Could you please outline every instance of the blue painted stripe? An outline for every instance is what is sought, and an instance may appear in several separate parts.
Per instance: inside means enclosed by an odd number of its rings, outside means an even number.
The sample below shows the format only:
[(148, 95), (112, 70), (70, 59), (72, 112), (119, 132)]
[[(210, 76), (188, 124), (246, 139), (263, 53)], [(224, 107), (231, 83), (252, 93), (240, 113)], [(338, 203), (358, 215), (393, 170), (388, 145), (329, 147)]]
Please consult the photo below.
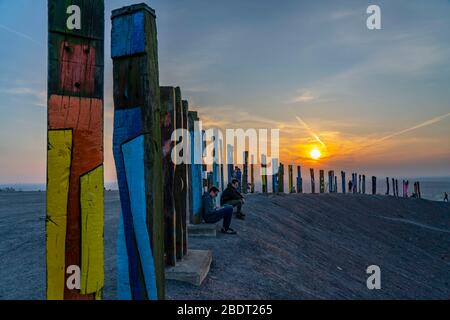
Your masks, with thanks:
[(144, 28), (145, 26), (145, 19), (144, 12), (140, 11), (133, 14), (118, 16), (112, 20), (111, 45), (111, 54), (112, 58), (131, 55), (144, 52), (146, 44)]
[(118, 231), (117, 246), (117, 288), (118, 292), (117, 294), (119, 300), (132, 300), (130, 281), (129, 267), (128, 256), (125, 238), (125, 233), (122, 212), (120, 214)]
[(144, 154), (144, 136), (140, 136), (135, 139), (123, 145), (122, 148), (129, 191), (131, 204), (131, 210), (133, 218), (134, 228), (140, 258), (146, 286), (148, 298), (152, 300), (157, 300), (156, 279), (152, 250), (150, 244), (150, 239), (147, 227), (147, 216), (146, 193), (145, 181)]
[(114, 121), (113, 152), (115, 160), (118, 183), (120, 195), (123, 223), (123, 227), (129, 267), (129, 281), (131, 294), (134, 300), (141, 300), (146, 298), (145, 289), (140, 279), (138, 251), (135, 241), (133, 222), (131, 211), (131, 206), (123, 156), (121, 146), (125, 142), (134, 138), (141, 134), (142, 130), (141, 109), (138, 108), (119, 110), (115, 111)]

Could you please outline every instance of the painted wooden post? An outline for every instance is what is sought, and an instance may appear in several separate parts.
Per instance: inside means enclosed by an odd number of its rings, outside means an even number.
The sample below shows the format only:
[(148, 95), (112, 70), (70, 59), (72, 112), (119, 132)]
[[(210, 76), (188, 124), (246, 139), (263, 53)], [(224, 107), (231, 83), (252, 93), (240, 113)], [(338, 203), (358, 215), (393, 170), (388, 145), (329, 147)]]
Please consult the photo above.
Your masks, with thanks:
[(188, 243), (187, 224), (187, 220), (191, 213), (190, 209), (191, 207), (190, 201), (191, 185), (191, 174), (189, 162), (190, 156), (189, 150), (190, 146), (189, 144), (190, 138), (188, 123), (189, 105), (188, 101), (182, 99), (182, 114), (183, 128), (185, 131), (183, 134), (183, 140), (186, 140), (187, 149), (183, 149), (186, 161), (183, 165), (184, 189), (183, 187), (184, 194), (183, 194), (186, 205), (185, 206), (185, 210), (182, 214), (181, 224), (183, 241), (182, 242), (182, 249), (181, 258), (188, 254)]
[(319, 173), (319, 193), (324, 193), (325, 191), (325, 183), (324, 170), (320, 170)]
[(341, 171), (341, 177), (342, 193), (345, 194), (346, 194), (346, 173), (343, 171)]
[(354, 173), (354, 179), (353, 188), (353, 192), (355, 195), (358, 191), (358, 174), (356, 173)]
[(244, 163), (243, 168), (242, 187), (242, 192), (245, 194), (247, 194), (248, 190), (248, 169), (249, 153), (250, 152), (246, 151), (244, 153)]
[(315, 192), (315, 184), (314, 169), (312, 168), (310, 168), (311, 185), (311, 193), (314, 194)]
[[(104, 217), (103, 120), (104, 44), (104, 1), (100, 0), (89, 4), (79, 0), (66, 1), (48, 0), (48, 95), (47, 178), (46, 227), (46, 274), (47, 300), (88, 300), (101, 299), (104, 282), (104, 254), (103, 235)], [(71, 30), (66, 22), (70, 15), (66, 11), (76, 5), (80, 10), (80, 28)], [(70, 279), (80, 279), (78, 286)]]
[(214, 186), (213, 181), (213, 173), (211, 172), (207, 172), (207, 192)]
[(268, 189), (267, 176), (267, 160), (266, 155), (262, 154), (261, 157), (261, 169), (262, 187), (262, 191), (263, 193), (267, 193), (268, 192), (267, 187)]
[(328, 192), (331, 193), (333, 192), (333, 179), (334, 181), (333, 177), (333, 173), (332, 171), (328, 171)]
[(220, 166), (220, 186), (222, 193), (225, 189), (224, 170), (224, 158), (223, 149), (224, 151), (223, 144), (223, 140), (221, 139), (219, 140), (220, 156), (219, 160)]
[(281, 163), (280, 162), (278, 173), (278, 183), (277, 181), (278, 191), (280, 193), (284, 193), (284, 165)]
[(278, 159), (272, 159), (272, 191), (273, 193), (277, 193), (278, 191), (278, 178), (279, 172)]
[(377, 178), (374, 176), (372, 176), (372, 195), (376, 195), (377, 187), (377, 180), (376, 182)]
[(233, 179), (234, 173), (234, 153), (233, 146), (229, 144), (227, 146), (227, 169), (228, 179), (228, 183), (231, 183)]
[(160, 117), (160, 92), (158, 74), (158, 65), (155, 11), (144, 4), (139, 4), (112, 11), (112, 22), (111, 51), (114, 68), (114, 102), (115, 106), (113, 147), (120, 193), (122, 212), (118, 240), (118, 290), (120, 299), (165, 299), (164, 288), (164, 251), (162, 161)]
[(364, 175), (362, 175), (362, 193), (365, 194), (366, 194), (366, 176)]
[(334, 188), (333, 192), (336, 193), (337, 193), (337, 183), (338, 179), (337, 181), (337, 176), (334, 176)]
[(399, 187), (398, 178), (397, 180), (396, 178), (395, 183), (396, 196), (399, 197)]
[(164, 223), (164, 239), (165, 249), (166, 265), (172, 266), (176, 266), (176, 219), (174, 203), (173, 190), (174, 175), (175, 167), (171, 157), (174, 144), (172, 140), (172, 135), (174, 130), (175, 116), (175, 91), (173, 87), (160, 87), (161, 107), (161, 128), (162, 160), (164, 193), (163, 197)]
[(302, 179), (301, 166), (297, 166), (297, 193), (303, 193), (303, 183)]
[(389, 177), (386, 177), (386, 195), (389, 195), (390, 194)]
[[(182, 163), (176, 163), (175, 167), (174, 182), (174, 197), (176, 217), (176, 244), (177, 260), (182, 260), (185, 246), (184, 242), (185, 238), (184, 230), (184, 222), (186, 219), (188, 212), (188, 204), (187, 199), (188, 195), (187, 190), (187, 167), (183, 160)], [(185, 121), (185, 114), (183, 106), (181, 89), (177, 86), (175, 89), (175, 111), (176, 117), (175, 126), (181, 133), (178, 145), (187, 138), (182, 130), (187, 128), (187, 118)], [(175, 153), (181, 157), (184, 157), (185, 150), (181, 147), (175, 146)]]
[[(254, 163), (255, 163), (254, 159), (254, 155), (251, 156), (250, 173), (250, 179), (251, 189), (251, 193), (255, 193), (255, 185), (254, 168)], [(267, 191), (267, 174), (266, 176), (266, 193)]]
[(198, 112), (190, 111), (188, 115), (189, 121), (189, 129), (191, 145), (190, 152), (191, 150), (191, 175), (192, 179), (190, 181), (191, 191), (190, 204), (192, 208), (190, 211), (189, 223), (193, 224), (197, 224), (201, 223), (201, 212), (202, 206), (201, 202), (202, 194), (202, 159), (201, 155), (202, 153), (201, 149), (202, 145), (201, 137), (201, 133), (199, 131), (199, 127), (195, 125), (199, 122)]
[(289, 193), (294, 193), (295, 191), (293, 183), (293, 165), (288, 165), (288, 181), (289, 189)]
[(213, 154), (213, 162), (212, 166), (213, 178), (213, 186), (220, 188), (220, 172), (219, 159), (220, 155), (219, 144), (219, 131), (216, 127), (214, 130), (214, 138), (213, 147), (214, 145)]

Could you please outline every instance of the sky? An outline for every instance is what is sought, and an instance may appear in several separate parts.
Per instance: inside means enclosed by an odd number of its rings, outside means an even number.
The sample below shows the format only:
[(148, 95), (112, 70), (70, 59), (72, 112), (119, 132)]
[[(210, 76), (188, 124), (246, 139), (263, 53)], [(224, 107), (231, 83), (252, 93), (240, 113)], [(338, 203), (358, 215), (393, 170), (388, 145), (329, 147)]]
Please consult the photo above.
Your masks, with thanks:
[[(157, 12), (160, 78), (160, 84), (180, 86), (192, 109), (198, 110), (205, 127), (280, 129), (280, 152), (283, 163), (338, 171), (345, 170), (377, 175), (418, 176), (450, 176), (450, 27), (449, 0), (346, 1), (256, 0), (155, 0), (146, 2)], [(15, 183), (44, 183), (46, 179), (47, 0), (0, 0), (0, 184)], [(124, 0), (105, 0), (105, 181), (112, 182), (116, 179), (112, 149), (113, 100), (112, 86), (112, 62), (110, 56), (110, 11), (135, 2)], [(367, 30), (367, 7), (372, 4), (380, 5), (382, 30)], [(323, 153), (319, 161), (310, 160), (309, 153), (316, 146)]]

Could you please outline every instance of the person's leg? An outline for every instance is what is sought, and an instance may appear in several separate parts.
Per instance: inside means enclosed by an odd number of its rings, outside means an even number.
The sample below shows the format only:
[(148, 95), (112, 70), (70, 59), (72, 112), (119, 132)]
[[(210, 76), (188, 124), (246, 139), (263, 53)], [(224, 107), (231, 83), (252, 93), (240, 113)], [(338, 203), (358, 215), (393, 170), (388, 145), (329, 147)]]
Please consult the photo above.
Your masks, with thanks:
[(237, 214), (240, 214), (241, 213), (242, 203), (243, 205), (242, 200), (230, 200), (225, 203), (225, 204), (230, 205), (236, 208), (237, 208)]
[(225, 231), (229, 230), (230, 228), (232, 217), (233, 211), (233, 207), (229, 206), (231, 207), (226, 207), (220, 210), (224, 211), (223, 212), (223, 227)]

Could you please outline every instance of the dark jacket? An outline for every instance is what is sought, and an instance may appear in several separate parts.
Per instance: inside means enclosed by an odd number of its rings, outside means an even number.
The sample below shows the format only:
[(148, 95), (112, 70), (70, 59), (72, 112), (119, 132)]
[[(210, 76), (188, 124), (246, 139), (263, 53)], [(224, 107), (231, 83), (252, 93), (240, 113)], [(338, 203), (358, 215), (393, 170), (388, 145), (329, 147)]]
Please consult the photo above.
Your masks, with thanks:
[(215, 205), (215, 203), (213, 199), (210, 195), (209, 193), (205, 193), (202, 198), (202, 211), (203, 215), (202, 218), (212, 213), (216, 210)]
[(240, 200), (244, 198), (239, 191), (238, 191), (229, 183), (227, 187), (223, 192), (221, 198), (221, 204), (222, 206), (229, 201), (234, 200)]

